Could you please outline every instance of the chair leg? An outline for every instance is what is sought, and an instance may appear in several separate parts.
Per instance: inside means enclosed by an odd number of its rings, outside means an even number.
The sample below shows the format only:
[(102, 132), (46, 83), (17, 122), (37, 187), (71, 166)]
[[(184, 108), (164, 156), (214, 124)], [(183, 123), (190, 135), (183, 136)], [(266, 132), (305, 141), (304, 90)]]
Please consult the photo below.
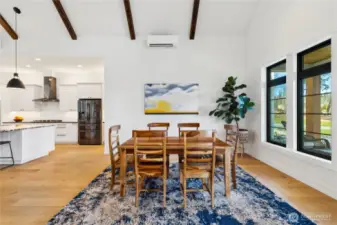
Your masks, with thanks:
[(166, 158), (167, 162), (166, 160), (166, 165), (167, 171), (166, 169), (167, 173), (167, 177), (169, 177), (169, 171), (170, 163), (169, 154), (167, 154)]
[(139, 202), (139, 179), (140, 178), (136, 177), (136, 194), (135, 201), (135, 205), (137, 208), (139, 204), (138, 200)]
[(183, 187), (184, 201), (184, 208), (186, 208), (187, 194), (187, 187), (186, 180), (187, 179), (183, 178)]
[(11, 145), (11, 143), (8, 143), (10, 148), (11, 156), (12, 160), (12, 164), (14, 167), (15, 163), (13, 153)]
[(116, 172), (115, 166), (112, 166), (111, 173), (111, 185), (110, 190), (112, 190), (115, 184)]
[(163, 206), (166, 207), (166, 179), (164, 176), (163, 181)]
[(232, 168), (231, 169), (232, 176), (233, 188), (236, 189), (237, 188), (236, 175), (236, 166), (234, 162), (232, 162), (231, 165)]
[(179, 161), (179, 163), (182, 163), (183, 161), (183, 156), (182, 155), (178, 155)]
[(214, 207), (214, 176), (211, 176), (210, 178), (211, 192), (211, 203), (213, 209)]
[[(224, 196), (226, 196), (226, 189), (225, 191), (226, 187), (226, 165), (225, 161), (226, 161), (224, 158), (223, 163), (224, 177)], [(225, 158), (225, 155), (224, 156)]]
[(244, 143), (241, 144), (242, 149), (241, 154), (241, 159), (244, 155), (244, 149), (245, 151)]

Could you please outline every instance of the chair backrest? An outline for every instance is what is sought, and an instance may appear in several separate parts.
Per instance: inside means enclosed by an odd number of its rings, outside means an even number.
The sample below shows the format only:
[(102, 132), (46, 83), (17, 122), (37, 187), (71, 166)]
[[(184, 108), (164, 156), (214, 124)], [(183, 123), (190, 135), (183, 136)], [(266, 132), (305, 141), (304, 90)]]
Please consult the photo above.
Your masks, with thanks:
[(223, 126), (226, 132), (226, 142), (230, 144), (235, 147), (234, 151), (234, 155), (236, 155), (237, 150), (238, 146), (238, 130), (236, 125), (231, 125), (227, 124)]
[(111, 163), (111, 166), (114, 166), (115, 164), (119, 159), (120, 155), (120, 151), (119, 147), (120, 145), (119, 136), (119, 132), (121, 128), (121, 125), (114, 125), (109, 128), (109, 151)]
[(153, 137), (166, 137), (167, 135), (167, 131), (157, 130), (133, 130), (132, 133), (132, 137), (135, 138), (137, 134), (138, 139), (140, 137), (146, 138)]
[(134, 151), (135, 169), (136, 175), (141, 174), (149, 175), (153, 175), (159, 170), (163, 171), (163, 174), (166, 178), (166, 172), (167, 174), (166, 167), (166, 141), (167, 131), (155, 131), (133, 130), (134, 144)]
[(183, 137), (183, 133), (185, 132), (194, 131), (198, 131), (200, 126), (200, 123), (178, 123), (178, 133), (180, 137)]
[(160, 128), (161, 130), (165, 129), (164, 130), (168, 131), (170, 124), (171, 123), (151, 123), (147, 124), (147, 125), (149, 129), (149, 130), (153, 130), (153, 128)]
[(184, 171), (182, 172), (186, 173), (186, 169), (189, 164), (193, 164), (197, 166), (208, 166), (213, 169), (211, 170), (214, 172), (216, 156), (216, 132), (212, 130), (212, 134), (206, 136), (199, 131), (200, 135), (197, 135), (193, 137), (189, 137), (188, 138), (187, 133), (182, 134), (184, 135)]

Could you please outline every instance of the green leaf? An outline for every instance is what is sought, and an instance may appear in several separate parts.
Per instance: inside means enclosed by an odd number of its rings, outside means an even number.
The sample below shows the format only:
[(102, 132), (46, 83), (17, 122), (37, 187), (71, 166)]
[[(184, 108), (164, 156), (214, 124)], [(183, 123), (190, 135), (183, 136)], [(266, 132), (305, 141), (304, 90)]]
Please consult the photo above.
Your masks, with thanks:
[(241, 93), (239, 96), (241, 97), (246, 96), (248, 95), (245, 93)]
[(218, 99), (217, 99), (216, 103), (222, 102), (227, 100), (224, 98), (220, 98)]
[(225, 94), (224, 97), (233, 99), (234, 97), (235, 99), (235, 96), (231, 94)]
[(220, 106), (224, 107), (230, 105), (230, 103), (228, 102), (224, 103)]
[(255, 103), (253, 102), (248, 102), (247, 105), (249, 107), (254, 107), (255, 105)]
[(209, 116), (212, 116), (215, 112), (217, 110), (213, 110), (209, 112)]
[(237, 86), (233, 89), (237, 90), (242, 89), (247, 87), (247, 85), (243, 84), (238, 86)]

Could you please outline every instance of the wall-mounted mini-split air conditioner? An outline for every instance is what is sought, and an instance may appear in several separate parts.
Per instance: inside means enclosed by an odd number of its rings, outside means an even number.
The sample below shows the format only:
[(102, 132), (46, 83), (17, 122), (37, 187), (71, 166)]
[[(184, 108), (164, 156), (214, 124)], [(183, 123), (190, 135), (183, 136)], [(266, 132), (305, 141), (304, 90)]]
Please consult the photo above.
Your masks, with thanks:
[(149, 35), (147, 39), (147, 46), (150, 47), (159, 47), (170, 48), (177, 47), (178, 43), (178, 36), (176, 35)]

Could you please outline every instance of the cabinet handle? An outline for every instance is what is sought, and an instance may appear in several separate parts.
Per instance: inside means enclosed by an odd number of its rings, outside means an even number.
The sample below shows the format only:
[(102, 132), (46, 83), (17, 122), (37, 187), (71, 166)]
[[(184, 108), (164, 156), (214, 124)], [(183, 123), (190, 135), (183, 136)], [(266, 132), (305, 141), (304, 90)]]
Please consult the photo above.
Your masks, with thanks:
[(58, 137), (62, 137), (66, 136), (66, 134), (57, 134)]

